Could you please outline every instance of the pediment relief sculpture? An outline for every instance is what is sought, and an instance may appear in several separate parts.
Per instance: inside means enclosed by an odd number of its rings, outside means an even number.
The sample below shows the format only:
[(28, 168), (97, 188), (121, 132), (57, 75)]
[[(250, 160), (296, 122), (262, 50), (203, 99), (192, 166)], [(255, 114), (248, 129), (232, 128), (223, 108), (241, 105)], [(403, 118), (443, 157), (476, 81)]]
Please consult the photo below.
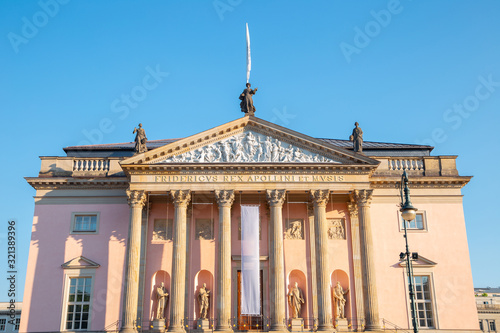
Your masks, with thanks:
[(244, 132), (223, 140), (189, 151), (179, 155), (170, 157), (159, 163), (258, 163), (262, 162), (267, 163), (339, 163), (330, 158), (296, 146), (266, 135), (251, 131)]

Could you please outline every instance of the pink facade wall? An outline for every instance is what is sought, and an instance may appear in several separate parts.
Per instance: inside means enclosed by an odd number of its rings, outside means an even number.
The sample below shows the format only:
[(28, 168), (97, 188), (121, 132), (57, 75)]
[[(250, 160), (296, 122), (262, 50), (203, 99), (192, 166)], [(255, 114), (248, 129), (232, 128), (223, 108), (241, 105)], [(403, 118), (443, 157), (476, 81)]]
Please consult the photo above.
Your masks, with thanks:
[[(100, 330), (120, 319), (122, 303), (122, 287), (129, 219), (129, 207), (125, 204), (103, 204), (99, 205), (36, 205), (25, 290), (23, 311), (20, 331), (56, 331), (60, 330), (64, 287), (64, 271), (61, 264), (81, 255), (101, 264), (96, 270), (93, 295), (91, 330)], [(476, 305), (471, 291), (473, 286), (462, 207), (461, 203), (429, 203), (415, 205), (426, 213), (428, 231), (424, 232), (411, 232), (409, 238), (411, 250), (437, 263), (434, 267), (415, 268), (415, 274), (431, 275), (436, 324), (441, 329), (456, 328), (477, 329)], [(399, 227), (398, 199), (391, 203), (373, 201), (370, 210), (380, 316), (402, 327), (408, 327), (409, 306), (405, 282), (405, 270), (399, 266), (399, 253), (404, 251), (404, 239)], [(189, 264), (186, 280), (187, 296), (186, 318), (197, 318), (197, 290), (204, 282), (212, 292), (210, 317), (215, 317), (218, 238), (218, 208), (216, 203), (208, 204), (194, 204), (188, 223), (189, 250), (187, 259)], [(154, 220), (158, 218), (174, 219), (174, 206), (160, 200), (152, 200), (148, 216), (147, 247), (142, 321), (151, 321), (155, 307), (155, 287), (163, 281), (170, 291), (172, 268), (172, 241), (152, 241)], [(288, 218), (304, 219), (304, 240), (284, 240), (285, 295), (296, 281), (303, 290), (306, 300), (302, 312), (303, 317), (312, 319), (312, 285), (310, 265), (309, 222), (306, 203), (288, 204), (283, 205), (283, 231)], [(346, 202), (330, 202), (327, 207), (327, 218), (345, 218), (345, 240), (332, 240), (328, 242), (329, 272), (332, 286), (339, 280), (345, 289), (349, 288), (346, 316), (356, 318), (355, 294), (362, 291), (355, 290), (352, 263), (351, 227)], [(70, 235), (71, 212), (100, 212), (99, 234), (95, 235)], [(195, 222), (197, 218), (213, 218), (213, 240), (195, 240)], [(238, 222), (240, 215), (240, 206), (237, 198), (232, 209), (232, 255), (240, 255), (241, 243), (238, 239)], [(262, 236), (260, 247), (260, 256), (269, 256), (268, 217), (266, 204), (261, 202), (261, 220)], [(264, 314), (269, 315), (267, 275), (264, 275)], [(236, 295), (232, 295), (232, 316), (236, 317)], [(232, 261), (234, 271), (240, 267), (240, 261)], [(268, 261), (262, 261), (260, 266), (268, 270)], [(169, 307), (165, 315), (169, 318)]]
[[(419, 203), (414, 205), (421, 211), (425, 211), (428, 230), (423, 232), (410, 231), (408, 237), (410, 250), (438, 264), (432, 267), (422, 267), (414, 264), (414, 275), (429, 275), (431, 279), (431, 292), (433, 296), (435, 325), (441, 329), (478, 329), (478, 322), (473, 291), (473, 284), (468, 250), (464, 217), (461, 203), (433, 203), (430, 199), (428, 203)], [(408, 322), (410, 310), (408, 294), (405, 284), (407, 280), (406, 270), (399, 265), (399, 253), (405, 251), (405, 244), (403, 234), (399, 227), (399, 201), (395, 199), (393, 203), (376, 203), (371, 205), (371, 214), (378, 298), (379, 302), (380, 316), (402, 327), (407, 327), (412, 324)]]
[[(91, 322), (90, 330), (100, 330), (118, 320), (120, 315), (123, 273), (126, 243), (128, 235), (129, 213), (129, 207), (125, 204), (107, 204), (103, 205), (35, 205), (35, 209), (23, 304), (23, 308), (20, 331), (59, 331), (61, 323), (65, 271), (60, 265), (78, 256), (83, 256), (102, 265), (95, 270), (95, 281), (93, 287), (93, 296)], [(100, 212), (99, 234), (90, 235), (70, 234), (72, 212)]]

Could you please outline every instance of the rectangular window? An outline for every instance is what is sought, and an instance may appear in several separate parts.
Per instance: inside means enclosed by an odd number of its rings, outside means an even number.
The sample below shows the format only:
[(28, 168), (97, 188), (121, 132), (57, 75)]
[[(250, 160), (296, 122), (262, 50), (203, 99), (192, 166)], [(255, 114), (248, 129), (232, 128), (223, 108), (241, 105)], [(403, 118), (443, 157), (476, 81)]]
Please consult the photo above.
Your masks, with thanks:
[(99, 213), (72, 213), (72, 224), (71, 233), (86, 234), (90, 233), (90, 234), (98, 232), (99, 220)]
[(6, 319), (0, 319), (0, 331), (5, 331), (6, 327)]
[(414, 276), (415, 299), (416, 303), (416, 309), (419, 327), (434, 328), (431, 292), (430, 284), (430, 280), (429, 276)]
[(65, 330), (88, 330), (91, 296), (91, 283), (92, 279), (89, 277), (78, 277), (76, 278), (70, 278), (70, 282), (66, 307), (66, 321)]
[(484, 331), (483, 322), (482, 320), (479, 320), (479, 327), (481, 331)]
[(490, 329), (490, 331), (496, 331), (496, 325), (494, 321), (490, 321), (489, 323)]
[(20, 318), (16, 318), (15, 325), (15, 330), (17, 331), (19, 330), (20, 322)]
[[(424, 216), (424, 213), (417, 213), (415, 219), (411, 221), (406, 221), (407, 226), (407, 230), (425, 230), (426, 228)], [(401, 226), (401, 230), (404, 230), (404, 220), (402, 220)]]

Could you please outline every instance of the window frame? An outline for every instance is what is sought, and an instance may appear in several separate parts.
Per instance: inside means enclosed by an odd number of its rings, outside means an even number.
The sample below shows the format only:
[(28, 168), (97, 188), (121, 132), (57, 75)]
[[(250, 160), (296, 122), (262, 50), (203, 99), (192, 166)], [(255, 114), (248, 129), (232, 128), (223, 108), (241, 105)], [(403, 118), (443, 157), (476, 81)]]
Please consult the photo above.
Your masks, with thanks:
[(14, 330), (17, 331), (19, 331), (20, 323), (21, 318), (19, 317), (14, 318), (16, 319), (15, 324)]
[[(70, 234), (89, 235), (87, 234), (94, 235), (99, 233), (100, 217), (100, 212), (96, 212), (94, 211), (92, 212), (72, 212), (71, 217), (71, 223)], [(96, 216), (96, 230), (94, 231), (87, 231), (75, 230), (76, 220), (77, 215), (78, 216)]]
[[(429, 288), (430, 294), (431, 306), (433, 317), (433, 321), (434, 327), (421, 327), (419, 324), (419, 328), (426, 329), (439, 330), (439, 325), (438, 306), (437, 302), (435, 289), (434, 278), (433, 274), (432, 267), (419, 267), (413, 266), (413, 276), (428, 276), (430, 285)], [(403, 270), (403, 276), (405, 288), (405, 296), (407, 303), (408, 327), (411, 328), (412, 324), (411, 303), (409, 297), (409, 287), (407, 271), (405, 266)], [(418, 318), (418, 312), (416, 317)], [(416, 311), (419, 312), (417, 308)], [(416, 295), (416, 289), (415, 292)]]
[[(435, 320), (436, 314), (435, 316), (434, 303), (434, 298), (433, 291), (431, 285), (431, 279), (430, 275), (424, 274), (419, 274), (415, 275), (414, 273), (413, 280), (413, 285), (415, 289), (415, 299), (418, 324), (420, 328), (431, 329), (435, 329), (436, 327)], [(418, 315), (419, 310), (418, 308), (418, 304), (426, 304), (430, 304), (430, 308), (432, 316), (431, 319), (433, 323), (433, 327), (426, 326), (422, 326), (420, 323), (421, 318)], [(424, 296), (424, 298), (420, 300), (416, 298), (418, 293), (416, 289), (416, 284), (417, 286), (415, 279), (416, 277), (423, 278), (423, 277), (427, 277), (429, 285), (429, 299), (425, 299), (425, 293), (422, 289), (422, 293)], [(424, 305), (424, 311), (426, 311), (426, 306)]]
[[(428, 230), (427, 215), (425, 210), (419, 210), (415, 213), (418, 215), (422, 215), (422, 221), (423, 227), (422, 229), (412, 228), (407, 227), (407, 232), (413, 233), (417, 233), (428, 232)], [(397, 214), (398, 218), (398, 225), (400, 233), (404, 233), (404, 227), (403, 222), (405, 222), (401, 216), (401, 214), (398, 210)]]
[[(0, 318), (0, 321), (5, 321), (2, 323), (0, 323), (0, 331), (2, 332), (6, 331), (7, 319), (5, 318)], [(3, 330), (2, 328), (3, 325)]]
[[(69, 269), (65, 270), (65, 273), (63, 287), (63, 298), (62, 302), (60, 331), (69, 332), (82, 332), (91, 331), (92, 319), (92, 311), (94, 299), (95, 273), (95, 268), (81, 269), (75, 268), (77, 269)], [(68, 314), (69, 292), (72, 278), (90, 278), (91, 280), (90, 296), (89, 307), (89, 315), (87, 329), (66, 329), (66, 319)]]
[(495, 331), (494, 332), (498, 331), (496, 329), (496, 325), (495, 320), (491, 320), (488, 322), (488, 326), (489, 332)]

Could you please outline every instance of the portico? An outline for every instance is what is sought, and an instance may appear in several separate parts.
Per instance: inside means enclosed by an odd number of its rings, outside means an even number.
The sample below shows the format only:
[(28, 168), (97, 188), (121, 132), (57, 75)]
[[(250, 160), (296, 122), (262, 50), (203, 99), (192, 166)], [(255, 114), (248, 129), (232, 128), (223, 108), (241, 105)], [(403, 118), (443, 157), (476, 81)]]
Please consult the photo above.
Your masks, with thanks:
[[(68, 147), (68, 157), (42, 158), (41, 176), (27, 179), (37, 190), (37, 213), (46, 219), (58, 221), (66, 214), (90, 223), (87, 227), (101, 226), (90, 232), (73, 231), (67, 242), (75, 240), (85, 245), (84, 255), (72, 247), (65, 255), (62, 266), (66, 270), (61, 318), (72, 318), (74, 299), (67, 297), (73, 283), (96, 287), (91, 304), (96, 311), (106, 303), (109, 314), (99, 317), (102, 323), (79, 319), (92, 327), (106, 327), (116, 322), (121, 332), (132, 333), (150, 327), (157, 331), (167, 330), (171, 332), (194, 331), (201, 333), (213, 330), (223, 332), (257, 330), (278, 332), (297, 331), (331, 332), (352, 329), (359, 331), (378, 331), (388, 318), (400, 324), (409, 316), (405, 312), (405, 274), (397, 259), (400, 243), (399, 198), (395, 188), (403, 169), (412, 177), (412, 196), (419, 207), (428, 207), (428, 213), (420, 211), (419, 234), (422, 240), (440, 225), (436, 220), (436, 211), (443, 209), (460, 222), (461, 195), (459, 190), (471, 178), (458, 176), (453, 156), (429, 156), (430, 147), (394, 144), (372, 143), (365, 145), (364, 154), (346, 148), (346, 141), (314, 138), (248, 115), (239, 119), (182, 139), (159, 141), (142, 152), (128, 157), (114, 157), (112, 152), (123, 153), (118, 147)], [(251, 245), (259, 248), (254, 267), (257, 283), (253, 287), (257, 311), (250, 314), (243, 311), (243, 262), (246, 258), (242, 251), (244, 222), (242, 212), (244, 206), (258, 207), (253, 226), (259, 226)], [(429, 258), (413, 266), (421, 287), (437, 286), (447, 279), (436, 265), (445, 263), (441, 252), (422, 250)], [(432, 297), (427, 294), (426, 305), (429, 327), (453, 327)], [(57, 204), (57, 217), (43, 212)], [(61, 328), (73, 325), (73, 320), (61, 322)], [(103, 248), (103, 239), (109, 242), (109, 248)], [(398, 307), (391, 305), (397, 295)], [(445, 203), (436, 208), (434, 202)]]
[[(212, 217), (212, 231), (218, 230), (217, 234), (213, 233), (217, 261), (214, 277), (213, 306), (214, 328), (218, 331), (234, 330), (236, 313), (232, 310), (236, 297), (230, 270), (238, 263), (230, 259), (240, 251), (234, 245), (238, 234), (233, 232), (238, 226), (234, 211), (242, 200), (262, 204), (261, 218), (268, 227), (268, 232), (264, 232), (268, 246), (262, 265), (268, 270), (268, 276), (263, 277), (268, 295), (261, 315), (269, 319), (261, 322), (271, 331), (287, 331), (288, 319), (287, 295), (290, 285), (290, 272), (285, 272), (285, 243), (288, 225), (283, 220), (292, 218), (288, 212), (292, 203), (294, 213), (308, 217), (308, 205), (312, 207), (312, 220), (301, 219), (302, 239), (314, 247), (315, 262), (306, 257), (305, 274), (314, 271), (315, 281), (309, 278), (302, 282), (310, 298), (302, 316), (307, 319), (306, 324), (321, 331), (333, 331), (335, 325), (332, 303), (331, 279), (336, 264), (332, 261), (327, 212), (344, 217), (344, 228), (351, 218), (347, 205), (354, 199), (354, 204), (359, 206), (360, 229), (352, 231), (369, 241), (372, 237), (365, 221), (369, 221), (369, 206), (358, 199), (359, 193), (370, 193), (370, 175), (380, 162), (362, 155), (341, 150), (295, 132), (283, 129), (254, 117), (250, 116), (165, 146), (133, 157), (122, 162), (121, 166), (130, 180), (129, 193), (145, 193), (173, 208), (172, 262), (170, 312), (168, 330), (173, 332), (186, 329), (185, 321), (191, 317), (188, 308), (193, 306), (185, 297), (189, 276), (186, 258), (192, 251), (193, 242), (188, 240), (186, 232), (191, 223), (186, 213), (189, 206), (193, 212), (196, 206), (195, 197), (216, 208), (218, 216), (217, 229)], [(365, 292), (363, 297), (357, 297), (358, 302), (366, 299), (370, 301), (370, 315), (366, 326), (378, 329), (378, 312), (371, 309), (377, 304), (376, 294), (371, 290)], [(354, 256), (361, 259), (361, 267), (368, 277), (356, 287), (362, 289), (370, 280), (370, 261), (360, 253), (365, 248), (356, 245)], [(354, 326), (363, 321), (364, 313), (352, 314)], [(330, 200), (342, 206), (334, 210), (328, 204)], [(269, 163), (273, 160), (288, 159), (286, 163)], [(206, 164), (210, 154), (216, 160)], [(357, 278), (361, 282), (361, 270), (357, 269)], [(139, 281), (128, 280), (127, 285)], [(124, 304), (131, 301), (125, 296)], [(289, 153), (283, 152), (285, 146)]]

